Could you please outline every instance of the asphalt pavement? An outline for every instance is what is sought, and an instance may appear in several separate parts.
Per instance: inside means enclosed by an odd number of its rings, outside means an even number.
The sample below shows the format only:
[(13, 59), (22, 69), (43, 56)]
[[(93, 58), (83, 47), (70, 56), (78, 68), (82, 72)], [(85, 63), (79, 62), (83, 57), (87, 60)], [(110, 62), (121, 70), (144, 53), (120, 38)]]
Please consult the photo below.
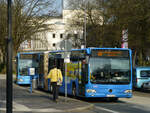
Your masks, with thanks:
[[(79, 99), (75, 99), (70, 97), (65, 97), (64, 95), (60, 95), (59, 97), (59, 101), (57, 103), (52, 100), (52, 94), (48, 92), (46, 92), (39, 90), (33, 90), (33, 93), (30, 93), (30, 88), (25, 86), (19, 86), (15, 84), (13, 84), (13, 113), (49, 113), (53, 113), (74, 112), (78, 112), (89, 109), (93, 108), (94, 106), (93, 104), (85, 102)], [(5, 113), (6, 111), (6, 102), (3, 98), (3, 101), (1, 96), (0, 101), (0, 113)], [(0, 79), (1, 80), (0, 83), (2, 80), (4, 85), (5, 84), (5, 77), (1, 77), (3, 76), (1, 74)], [(3, 85), (3, 89), (2, 90), (0, 85), (0, 91), (3, 91), (4, 87)], [(5, 91), (4, 93), (6, 93)]]

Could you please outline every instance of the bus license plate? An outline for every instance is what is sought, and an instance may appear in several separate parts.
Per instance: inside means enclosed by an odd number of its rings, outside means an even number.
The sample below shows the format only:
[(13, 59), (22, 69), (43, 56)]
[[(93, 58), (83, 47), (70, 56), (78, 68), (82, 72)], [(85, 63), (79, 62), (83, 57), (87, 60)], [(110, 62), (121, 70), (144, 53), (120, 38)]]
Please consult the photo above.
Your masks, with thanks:
[(107, 97), (115, 97), (115, 95), (107, 95)]

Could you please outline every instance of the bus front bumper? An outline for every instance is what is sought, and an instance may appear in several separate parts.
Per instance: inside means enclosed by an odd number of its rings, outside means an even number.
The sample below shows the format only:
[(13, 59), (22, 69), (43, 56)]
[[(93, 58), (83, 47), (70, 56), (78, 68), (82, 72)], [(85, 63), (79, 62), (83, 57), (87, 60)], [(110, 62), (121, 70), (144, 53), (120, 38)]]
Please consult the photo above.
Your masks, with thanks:
[(102, 94), (92, 93), (86, 93), (86, 95), (85, 93), (86, 97), (92, 97), (90, 98), (94, 97), (92, 98), (99, 97), (109, 97), (107, 98), (111, 97), (124, 98), (131, 98), (132, 97), (132, 93), (118, 94), (108, 94), (100, 93)]

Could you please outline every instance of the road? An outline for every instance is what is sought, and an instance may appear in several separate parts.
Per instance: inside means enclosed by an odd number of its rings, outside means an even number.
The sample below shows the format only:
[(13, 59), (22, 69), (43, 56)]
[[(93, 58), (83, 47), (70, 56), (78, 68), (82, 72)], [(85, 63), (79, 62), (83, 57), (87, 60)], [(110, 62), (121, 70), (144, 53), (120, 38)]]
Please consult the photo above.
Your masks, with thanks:
[(150, 113), (150, 91), (134, 91), (133, 94), (133, 98), (127, 99), (129, 98), (122, 98), (121, 100), (121, 98), (116, 102), (110, 102), (106, 100), (99, 99), (87, 101), (87, 102), (95, 104), (94, 105), (94, 109), (86, 111), (85, 113)]
[[(110, 102), (106, 100), (100, 99), (89, 100), (81, 99), (81, 101), (95, 105), (92, 108), (81, 111), (74, 111), (70, 113), (74, 113), (113, 113), (150, 113), (150, 91), (134, 91), (133, 94), (133, 98), (128, 99), (124, 98), (121, 99), (121, 98), (116, 102)], [(17, 86), (15, 84), (13, 88), (14, 92), (14, 98), (13, 107), (18, 109), (24, 109), (24, 112), (18, 112), (20, 111), (14, 113), (31, 113), (31, 111), (30, 107), (35, 108), (40, 110), (41, 109), (41, 105), (45, 107), (46, 109), (48, 106), (52, 106), (52, 103), (49, 102), (49, 93), (45, 93), (45, 95), (37, 94), (39, 93), (30, 94), (28, 90), (24, 91), (24, 89), (27, 87)], [(0, 79), (0, 109), (2, 112), (0, 111), (0, 113), (4, 113), (5, 113), (2, 108), (5, 108), (6, 93), (5, 86), (6, 83), (5, 83), (4, 79)], [(29, 98), (29, 95), (31, 95), (31, 98)], [(24, 105), (23, 105), (19, 103), (24, 103)], [(40, 112), (42, 113), (46, 112), (44, 111)], [(32, 106), (35, 105), (37, 106)], [(60, 110), (59, 112), (61, 113)], [(32, 113), (34, 113), (33, 111)], [(39, 111), (38, 113), (40, 113)], [(37, 103), (39, 104), (36, 104)]]

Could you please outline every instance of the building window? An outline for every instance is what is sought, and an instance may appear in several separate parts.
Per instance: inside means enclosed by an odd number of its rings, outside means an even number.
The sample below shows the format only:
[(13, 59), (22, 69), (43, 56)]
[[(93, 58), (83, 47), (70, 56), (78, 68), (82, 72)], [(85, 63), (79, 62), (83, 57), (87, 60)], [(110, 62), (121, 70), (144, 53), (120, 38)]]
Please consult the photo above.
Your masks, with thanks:
[(55, 38), (55, 34), (53, 34), (53, 38)]
[(77, 38), (78, 38), (78, 34), (74, 34), (74, 37)]
[(60, 38), (63, 38), (63, 34), (60, 34)]
[(53, 43), (53, 47), (57, 46), (55, 45), (57, 44)]
[(68, 34), (67, 37), (71, 37), (72, 35), (73, 34)]

